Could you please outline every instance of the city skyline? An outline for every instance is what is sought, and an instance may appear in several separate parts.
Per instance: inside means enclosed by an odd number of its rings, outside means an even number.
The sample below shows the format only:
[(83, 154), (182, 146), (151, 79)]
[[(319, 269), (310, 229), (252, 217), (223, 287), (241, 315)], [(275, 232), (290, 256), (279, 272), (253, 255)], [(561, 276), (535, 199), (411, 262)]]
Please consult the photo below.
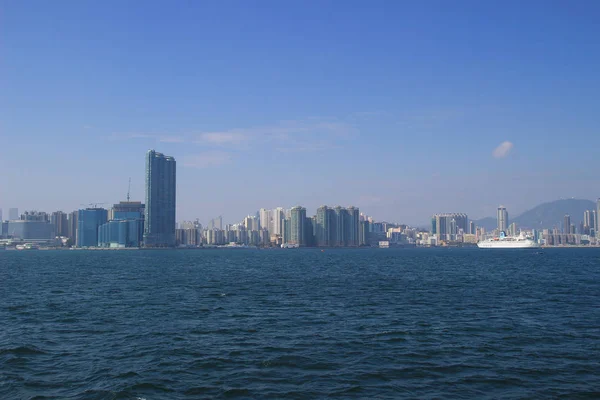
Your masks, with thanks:
[[(514, 2), (445, 4), (389, 2), (374, 4), (346, 2), (269, 3), (269, 7), (255, 7), (246, 3), (194, 3), (166, 7), (159, 2), (129, 3), (40, 3), (31, 8), (26, 2), (3, 2), (0, 29), (3, 47), (0, 135), (8, 149), (0, 159), (3, 174), (0, 204), (3, 208), (74, 210), (84, 203), (116, 203), (124, 198), (131, 177), (131, 198), (144, 200), (144, 172), (139, 167), (139, 154), (154, 147), (179, 160), (178, 220), (209, 219), (221, 215), (232, 221), (252, 210), (297, 204), (314, 210), (322, 204), (351, 204), (370, 211), (377, 219), (426, 224), (432, 212), (464, 212), (476, 219), (495, 215), (498, 204), (504, 204), (515, 216), (536, 204), (559, 198), (597, 198), (596, 153), (581, 150), (600, 147), (597, 125), (600, 55), (590, 38), (600, 33), (595, 20), (600, 4), (591, 1), (578, 8), (559, 2), (545, 4)], [(26, 151), (11, 151), (26, 141)], [(129, 8), (137, 10), (137, 18), (128, 17)]]

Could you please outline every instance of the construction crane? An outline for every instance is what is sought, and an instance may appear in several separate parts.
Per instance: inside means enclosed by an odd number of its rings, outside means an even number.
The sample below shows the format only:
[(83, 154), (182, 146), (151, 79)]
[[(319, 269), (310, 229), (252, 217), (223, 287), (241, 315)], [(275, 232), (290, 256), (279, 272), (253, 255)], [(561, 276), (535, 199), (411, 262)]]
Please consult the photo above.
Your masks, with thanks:
[(82, 206), (87, 206), (89, 208), (97, 208), (98, 205), (103, 205), (107, 203), (102, 202), (101, 203), (97, 203), (79, 204)]

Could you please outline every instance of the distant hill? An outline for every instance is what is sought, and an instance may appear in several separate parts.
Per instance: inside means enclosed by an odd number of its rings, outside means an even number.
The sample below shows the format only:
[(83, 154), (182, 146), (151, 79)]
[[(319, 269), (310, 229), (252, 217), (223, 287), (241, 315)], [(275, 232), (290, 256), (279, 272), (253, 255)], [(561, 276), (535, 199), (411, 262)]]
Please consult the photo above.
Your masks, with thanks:
[(565, 214), (569, 214), (571, 218), (571, 222), (577, 226), (583, 219), (584, 212), (587, 210), (594, 210), (597, 204), (592, 201), (581, 199), (568, 199), (564, 200), (559, 200), (542, 204), (524, 213), (513, 219), (519, 227), (537, 229), (558, 227), (562, 227)]
[[(571, 222), (577, 226), (583, 219), (583, 215), (586, 210), (592, 210), (596, 209), (596, 203), (590, 200), (578, 199), (567, 199), (565, 200), (558, 200), (541, 204), (515, 217), (511, 216), (509, 211), (509, 223), (516, 222), (519, 228), (542, 229), (546, 228), (550, 229), (554, 227), (562, 227), (565, 214), (571, 215)], [(487, 230), (491, 230), (497, 228), (497, 219), (494, 217), (488, 217), (478, 220), (474, 220), (475, 225), (483, 227)]]

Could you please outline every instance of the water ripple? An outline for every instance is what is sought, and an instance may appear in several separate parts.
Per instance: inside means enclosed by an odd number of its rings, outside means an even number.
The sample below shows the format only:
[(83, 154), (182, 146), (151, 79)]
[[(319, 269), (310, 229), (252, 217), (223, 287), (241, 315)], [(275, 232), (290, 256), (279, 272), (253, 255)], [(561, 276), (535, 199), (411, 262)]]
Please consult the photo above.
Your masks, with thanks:
[(0, 399), (106, 399), (273, 398), (305, 399), (324, 398), (600, 398), (600, 251), (596, 249), (549, 250), (540, 255), (527, 252), (484, 252), (466, 249), (394, 250), (329, 250), (325, 252), (303, 249), (287, 251), (255, 251), (15, 252), (0, 252)]

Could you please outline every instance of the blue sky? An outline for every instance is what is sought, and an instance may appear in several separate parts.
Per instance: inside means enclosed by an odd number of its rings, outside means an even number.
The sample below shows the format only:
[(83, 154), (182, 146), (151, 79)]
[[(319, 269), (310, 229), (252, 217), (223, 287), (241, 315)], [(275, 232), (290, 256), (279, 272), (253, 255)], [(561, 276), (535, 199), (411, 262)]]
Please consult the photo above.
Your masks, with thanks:
[(144, 154), (150, 147), (176, 158), (178, 165), (178, 220), (200, 218), (203, 222), (222, 213), (226, 222), (233, 222), (262, 207), (305, 205), (312, 213), (319, 204), (355, 205), (376, 219), (421, 224), (434, 212), (467, 212), (473, 219), (490, 215), (501, 202), (515, 215), (544, 201), (572, 197), (594, 199), (600, 195), (597, 165), (600, 134), (598, 130), (600, 51), (599, 3), (594, 1), (431, 1), (415, 2), (391, 1), (185, 1), (165, 2), (143, 1), (5, 1), (0, 3), (0, 118), (1, 168), (0, 207), (52, 211), (77, 209), (81, 204), (124, 200), (130, 176), (133, 199), (144, 199)]

